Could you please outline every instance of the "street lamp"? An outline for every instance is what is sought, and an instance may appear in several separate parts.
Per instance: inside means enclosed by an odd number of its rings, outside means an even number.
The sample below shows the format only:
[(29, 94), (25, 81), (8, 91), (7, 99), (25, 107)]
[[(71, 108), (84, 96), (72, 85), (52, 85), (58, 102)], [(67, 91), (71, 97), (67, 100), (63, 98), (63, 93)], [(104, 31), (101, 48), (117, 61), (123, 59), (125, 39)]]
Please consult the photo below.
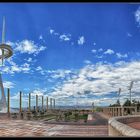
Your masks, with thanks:
[(131, 81), (130, 86), (128, 89), (130, 94), (130, 107), (131, 105), (131, 92), (133, 85), (133, 81)]

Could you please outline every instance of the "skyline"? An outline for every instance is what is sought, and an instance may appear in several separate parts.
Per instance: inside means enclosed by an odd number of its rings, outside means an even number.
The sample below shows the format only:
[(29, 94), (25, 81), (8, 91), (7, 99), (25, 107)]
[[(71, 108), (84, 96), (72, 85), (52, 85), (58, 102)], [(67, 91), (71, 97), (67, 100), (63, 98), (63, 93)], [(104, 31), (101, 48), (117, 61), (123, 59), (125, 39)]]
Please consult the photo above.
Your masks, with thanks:
[(107, 3), (108, 4), (100, 3), (101, 4), (93, 3), (89, 4), (75, 3), (62, 3), (58, 4), (52, 3), (35, 4), (25, 3), (20, 4), (18, 3), (1, 3), (0, 6), (1, 11), (0, 16), (0, 32), (2, 32), (2, 19), (5, 15), (6, 23), (6, 34), (5, 38), (6, 42), (12, 46), (13, 50), (13, 56), (9, 59), (5, 60), (5, 66), (1, 66), (0, 68), (2, 72), (2, 78), (4, 82), (5, 91), (5, 95), (7, 95), (6, 87), (11, 89), (11, 106), (18, 106), (19, 91), (23, 91), (23, 106), (27, 106), (28, 98), (28, 94), (31, 93), (34, 98), (36, 94), (56, 98), (56, 105), (60, 104), (79, 105), (91, 105), (93, 101), (97, 105), (108, 105), (116, 102), (118, 98), (117, 91), (122, 88), (120, 96), (121, 102), (125, 102), (125, 98), (129, 98), (129, 94), (128, 87), (131, 81), (134, 81), (134, 85), (132, 91), (132, 98), (134, 97), (140, 99), (139, 90), (140, 92), (140, 80), (139, 76), (140, 72), (140, 50), (139, 46), (140, 28), (140, 4), (134, 4), (136, 5), (125, 3), (121, 4)]

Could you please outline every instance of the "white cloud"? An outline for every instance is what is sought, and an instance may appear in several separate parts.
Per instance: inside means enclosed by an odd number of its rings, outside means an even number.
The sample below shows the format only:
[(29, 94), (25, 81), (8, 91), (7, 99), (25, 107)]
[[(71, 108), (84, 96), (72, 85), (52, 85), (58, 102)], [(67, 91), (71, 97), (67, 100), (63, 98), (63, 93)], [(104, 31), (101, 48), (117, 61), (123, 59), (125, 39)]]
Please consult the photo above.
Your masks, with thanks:
[(45, 70), (40, 66), (39, 66), (36, 68), (35, 69), (37, 72), (38, 70), (41, 75), (45, 75), (46, 71), (47, 70)]
[(29, 57), (27, 60), (27, 62), (32, 62), (32, 58)]
[(92, 53), (96, 53), (98, 51), (94, 49), (91, 50)]
[(132, 37), (132, 34), (128, 33), (127, 34), (128, 37)]
[(44, 46), (38, 45), (33, 42), (35, 41), (28, 40), (24, 40), (20, 42), (17, 42), (13, 43), (13, 46), (15, 46), (14, 50), (17, 51), (19, 51), (21, 53), (25, 53), (37, 55), (38, 53), (46, 49), (46, 47)]
[(100, 59), (103, 58), (103, 55), (96, 55), (95, 57)]
[(54, 35), (59, 36), (60, 34), (55, 32)]
[(40, 66), (39, 65), (36, 69), (37, 71), (42, 70), (42, 67)]
[(40, 34), (39, 39), (42, 40), (43, 38), (42, 34), (41, 36)]
[(127, 58), (129, 56), (126, 54), (116, 53), (116, 54), (119, 59), (123, 58)]
[(72, 35), (67, 35), (63, 34), (59, 36), (60, 40), (63, 41), (70, 41), (70, 36)]
[(30, 57), (29, 58), (25, 58), (24, 60), (29, 63), (32, 64), (38, 60), (36, 59), (34, 59)]
[(54, 30), (52, 29), (49, 30), (51, 35), (52, 34), (54, 33)]
[(85, 43), (85, 39), (84, 36), (80, 36), (82, 37), (79, 37), (78, 41), (78, 45), (83, 45)]
[(140, 7), (136, 10), (135, 15), (135, 17), (136, 23), (137, 21), (140, 26)]
[(11, 66), (11, 73), (17, 72), (21, 72), (21, 68), (16, 65), (12, 65), (14, 66)]
[[(98, 63), (94, 65), (93, 64), (89, 64), (81, 69), (80, 68), (79, 72), (76, 77), (70, 79), (65, 81), (64, 84), (57, 88), (55, 90), (52, 94), (55, 98), (71, 98), (69, 97), (73, 96), (76, 98), (86, 97), (88, 99), (80, 99), (80, 102), (83, 102), (86, 106), (86, 102), (87, 102), (91, 99), (92, 101), (97, 100), (97, 98), (93, 96), (98, 96), (98, 100), (99, 102), (103, 97), (112, 93), (116, 94), (116, 98), (115, 96), (113, 101), (112, 97), (105, 97), (106, 99), (104, 100), (108, 100), (107, 104), (109, 105), (111, 103), (116, 102), (117, 92), (119, 88), (122, 88), (121, 97), (122, 102), (124, 101), (124, 97), (128, 97), (129, 99), (129, 95), (128, 86), (130, 85), (130, 81), (135, 81), (134, 86), (132, 90), (133, 91), (133, 95), (140, 91), (140, 79), (138, 75), (140, 75), (140, 61), (127, 62), (123, 62), (121, 61), (120, 63), (118, 62), (114, 64), (106, 64)], [(73, 105), (75, 100), (73, 98)]]
[(4, 88), (14, 88), (15, 84), (9, 81), (4, 81), (3, 84)]
[(94, 42), (93, 45), (96, 46), (96, 42)]
[(37, 96), (35, 95), (42, 96), (44, 95), (44, 90), (35, 89), (37, 90), (33, 90), (31, 93), (31, 96)]
[(109, 55), (114, 54), (114, 51), (110, 49), (108, 49), (103, 53), (106, 54), (111, 54)]
[(14, 62), (13, 61), (12, 59), (8, 59), (8, 61), (10, 65), (11, 66), (3, 66), (1, 69), (2, 72), (5, 73), (10, 74), (14, 74), (16, 72), (17, 73), (21, 72), (25, 73), (29, 73), (30, 72), (31, 74), (31, 69), (30, 64), (26, 63), (21, 64), (20, 66), (18, 65)]
[(58, 70), (51, 72), (53, 73), (49, 76), (54, 79), (60, 78), (64, 78), (71, 73), (71, 70), (58, 69)]
[(87, 60), (85, 60), (84, 63), (87, 64), (91, 64), (91, 61)]
[(97, 50), (100, 52), (104, 50), (101, 48)]
[(21, 65), (20, 69), (22, 69), (20, 70), (24, 72), (22, 73), (29, 73), (29, 72), (31, 68), (30, 69), (30, 64), (26, 63), (22, 64), (24, 65)]

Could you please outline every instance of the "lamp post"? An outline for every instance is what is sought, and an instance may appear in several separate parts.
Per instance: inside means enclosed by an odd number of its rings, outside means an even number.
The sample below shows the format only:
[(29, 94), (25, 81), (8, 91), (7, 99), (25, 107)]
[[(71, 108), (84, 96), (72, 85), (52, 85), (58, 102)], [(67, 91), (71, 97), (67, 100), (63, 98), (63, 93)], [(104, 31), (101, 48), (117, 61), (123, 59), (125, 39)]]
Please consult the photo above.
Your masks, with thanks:
[(121, 88), (119, 88), (118, 95), (118, 100), (120, 104), (120, 98)]
[(131, 92), (133, 85), (133, 81), (131, 81), (130, 86), (128, 89), (129, 90), (130, 98), (130, 107), (131, 105)]

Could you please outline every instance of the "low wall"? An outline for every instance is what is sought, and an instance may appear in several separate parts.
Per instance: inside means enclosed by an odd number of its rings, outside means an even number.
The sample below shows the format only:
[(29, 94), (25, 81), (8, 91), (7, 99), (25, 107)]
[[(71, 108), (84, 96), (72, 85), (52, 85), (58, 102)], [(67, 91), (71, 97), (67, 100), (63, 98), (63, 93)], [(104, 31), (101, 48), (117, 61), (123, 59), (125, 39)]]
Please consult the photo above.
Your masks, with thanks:
[(132, 115), (134, 116), (130, 115), (132, 116), (123, 116), (110, 118), (108, 122), (109, 126), (109, 136), (136, 136), (134, 137), (140, 136), (140, 130), (135, 129), (127, 125), (129, 123), (136, 122), (140, 122), (140, 115)]

